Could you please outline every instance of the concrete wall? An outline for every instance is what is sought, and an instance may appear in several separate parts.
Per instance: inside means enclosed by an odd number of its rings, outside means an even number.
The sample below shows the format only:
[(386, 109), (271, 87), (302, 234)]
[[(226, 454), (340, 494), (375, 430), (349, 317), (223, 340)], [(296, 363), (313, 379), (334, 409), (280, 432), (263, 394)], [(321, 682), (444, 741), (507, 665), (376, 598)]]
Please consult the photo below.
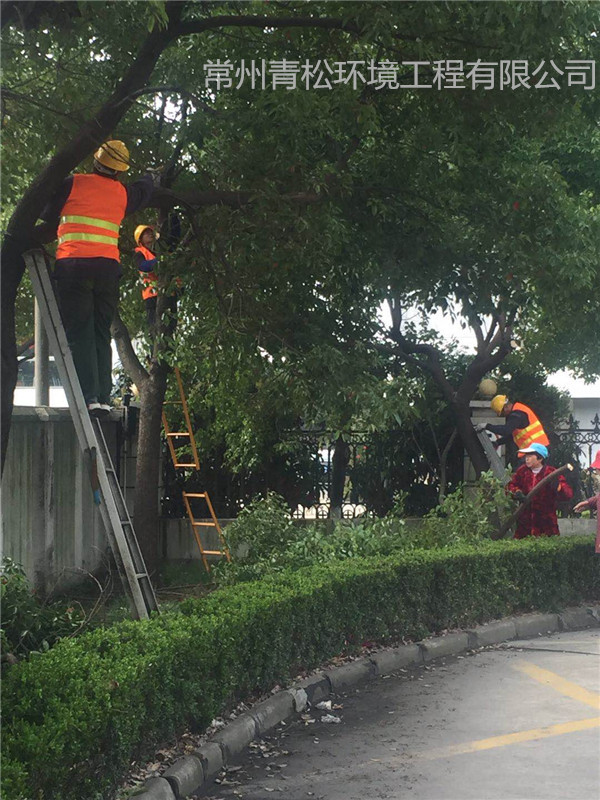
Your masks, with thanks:
[[(16, 407), (13, 413), (10, 438), (2, 484), (2, 554), (22, 564), (36, 590), (43, 593), (52, 589), (58, 580), (62, 587), (81, 581), (82, 570), (91, 572), (99, 568), (106, 556), (108, 545), (99, 510), (94, 504), (88, 473), (88, 466), (80, 449), (68, 409)], [(118, 415), (105, 424), (105, 433), (109, 447), (114, 454), (117, 427), (120, 423)]]
[(597, 523), (595, 518), (562, 518), (558, 520), (560, 535), (562, 536), (585, 535), (596, 534), (597, 530)]
[[(571, 403), (572, 407), (572, 412), (574, 419), (582, 430), (593, 428), (593, 421), (597, 414), (600, 418), (600, 398), (576, 398), (572, 399)], [(581, 445), (582, 453), (580, 459), (581, 466), (588, 466), (600, 451), (600, 441), (586, 442)]]
[(600, 398), (582, 398), (576, 397), (571, 400), (573, 418), (578, 422), (580, 427), (584, 429), (592, 428), (592, 422), (596, 415), (600, 415)]

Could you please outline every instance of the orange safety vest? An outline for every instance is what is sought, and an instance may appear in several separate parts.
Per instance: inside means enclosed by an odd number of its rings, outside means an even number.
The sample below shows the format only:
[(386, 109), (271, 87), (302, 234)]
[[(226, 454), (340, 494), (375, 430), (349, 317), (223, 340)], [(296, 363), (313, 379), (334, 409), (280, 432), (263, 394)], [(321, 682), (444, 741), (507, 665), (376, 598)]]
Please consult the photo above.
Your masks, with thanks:
[(531, 444), (536, 443), (548, 446), (549, 440), (540, 421), (533, 411), (528, 406), (517, 402), (513, 404), (513, 411), (520, 411), (525, 413), (528, 417), (529, 423), (527, 427), (520, 429), (515, 429), (512, 434), (514, 442), (519, 449), (528, 448)]
[[(140, 278), (143, 284), (142, 297), (144, 301), (158, 295), (157, 287), (158, 283), (158, 277), (154, 271), (143, 271), (139, 271)], [(139, 244), (134, 251), (142, 254), (146, 260), (151, 260), (157, 258), (156, 254), (151, 251), (147, 248)]]
[(95, 258), (102, 257), (120, 261), (118, 246), (119, 228), (126, 211), (127, 201), (127, 189), (117, 180), (96, 174), (75, 174), (71, 191), (62, 210), (58, 232), (58, 246), (55, 258)]

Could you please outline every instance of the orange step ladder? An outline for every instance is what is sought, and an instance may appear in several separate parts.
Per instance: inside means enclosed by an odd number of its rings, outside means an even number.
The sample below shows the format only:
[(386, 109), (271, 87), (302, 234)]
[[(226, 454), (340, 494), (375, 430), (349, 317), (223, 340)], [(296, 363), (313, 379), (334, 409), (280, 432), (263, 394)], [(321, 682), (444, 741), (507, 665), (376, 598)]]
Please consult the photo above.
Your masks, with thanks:
[[(208, 492), (189, 492), (183, 491), (182, 495), (192, 530), (198, 546), (205, 569), (210, 573), (210, 565), (206, 557), (208, 555), (224, 557), (230, 562), (231, 555), (222, 530), (214, 511)], [(200, 466), (198, 454), (185, 393), (179, 368), (174, 366), (174, 373), (176, 378), (180, 400), (166, 401), (164, 405), (181, 405), (186, 427), (186, 431), (171, 431), (165, 411), (163, 407), (162, 418), (163, 426), (173, 465), (176, 470), (184, 469), (193, 469), (199, 472)], [(216, 529), (222, 548), (217, 550), (205, 548), (202, 540), (201, 529), (211, 527)], [(204, 499), (212, 521), (206, 521), (196, 518), (190, 500)], [(187, 460), (179, 460), (175, 443), (175, 439), (188, 439), (191, 453)]]

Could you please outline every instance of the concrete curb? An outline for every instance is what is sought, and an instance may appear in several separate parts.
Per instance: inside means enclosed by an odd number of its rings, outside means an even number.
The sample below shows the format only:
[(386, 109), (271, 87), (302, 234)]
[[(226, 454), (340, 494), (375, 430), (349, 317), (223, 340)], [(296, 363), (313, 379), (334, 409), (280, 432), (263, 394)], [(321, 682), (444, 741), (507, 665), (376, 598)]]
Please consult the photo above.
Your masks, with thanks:
[(227, 725), (197, 751), (176, 761), (160, 778), (152, 778), (146, 781), (141, 794), (134, 795), (135, 800), (183, 800), (189, 794), (200, 791), (208, 786), (223, 768), (230, 766), (252, 741), (307, 707), (379, 676), (419, 666), (436, 659), (456, 655), (466, 651), (518, 639), (529, 639), (550, 633), (572, 631), (600, 626), (600, 605), (569, 608), (558, 614), (534, 613), (495, 621), (466, 630), (428, 638), (420, 642), (381, 650), (369, 656), (317, 673), (258, 703)]
[(176, 798), (184, 798), (196, 790), (197, 787), (203, 785), (205, 781), (203, 766), (201, 760), (196, 756), (192, 755), (188, 755), (175, 762), (168, 770), (163, 773), (163, 777), (169, 782), (172, 792)]
[(294, 712), (294, 698), (290, 691), (281, 691), (269, 698), (253, 706), (248, 712), (255, 722), (258, 736), (262, 736), (262, 734), (279, 724), (281, 720), (290, 717)]
[(176, 800), (176, 796), (174, 795), (168, 780), (161, 778), (151, 778), (146, 781), (143, 793), (134, 795), (136, 800)]
[(456, 632), (437, 637), (433, 637), (426, 639), (418, 644), (422, 651), (424, 662), (429, 662), (437, 658), (445, 657), (460, 654), (469, 648), (469, 636), (467, 632)]
[(214, 736), (212, 741), (220, 745), (223, 751), (224, 761), (225, 767), (229, 766), (242, 751), (260, 734), (257, 728), (255, 720), (249, 711), (240, 715)]
[(548, 633), (553, 633), (559, 631), (559, 614), (529, 614), (521, 617), (515, 618), (516, 630), (518, 639), (524, 639)]
[(224, 767), (224, 762), (223, 751), (219, 745), (212, 741), (206, 743), (198, 750), (193, 753), (199, 758), (203, 766), (204, 778), (204, 783), (210, 783), (219, 773)]

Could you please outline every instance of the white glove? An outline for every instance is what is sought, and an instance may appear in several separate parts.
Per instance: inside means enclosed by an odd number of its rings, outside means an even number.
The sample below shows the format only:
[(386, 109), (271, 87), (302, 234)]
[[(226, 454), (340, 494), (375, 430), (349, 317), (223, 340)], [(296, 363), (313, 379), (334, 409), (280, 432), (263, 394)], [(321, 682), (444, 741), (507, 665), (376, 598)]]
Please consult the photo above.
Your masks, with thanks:
[(486, 423), (479, 423), (474, 426), (475, 431), (479, 433), (480, 432), (482, 432), (486, 430)]

